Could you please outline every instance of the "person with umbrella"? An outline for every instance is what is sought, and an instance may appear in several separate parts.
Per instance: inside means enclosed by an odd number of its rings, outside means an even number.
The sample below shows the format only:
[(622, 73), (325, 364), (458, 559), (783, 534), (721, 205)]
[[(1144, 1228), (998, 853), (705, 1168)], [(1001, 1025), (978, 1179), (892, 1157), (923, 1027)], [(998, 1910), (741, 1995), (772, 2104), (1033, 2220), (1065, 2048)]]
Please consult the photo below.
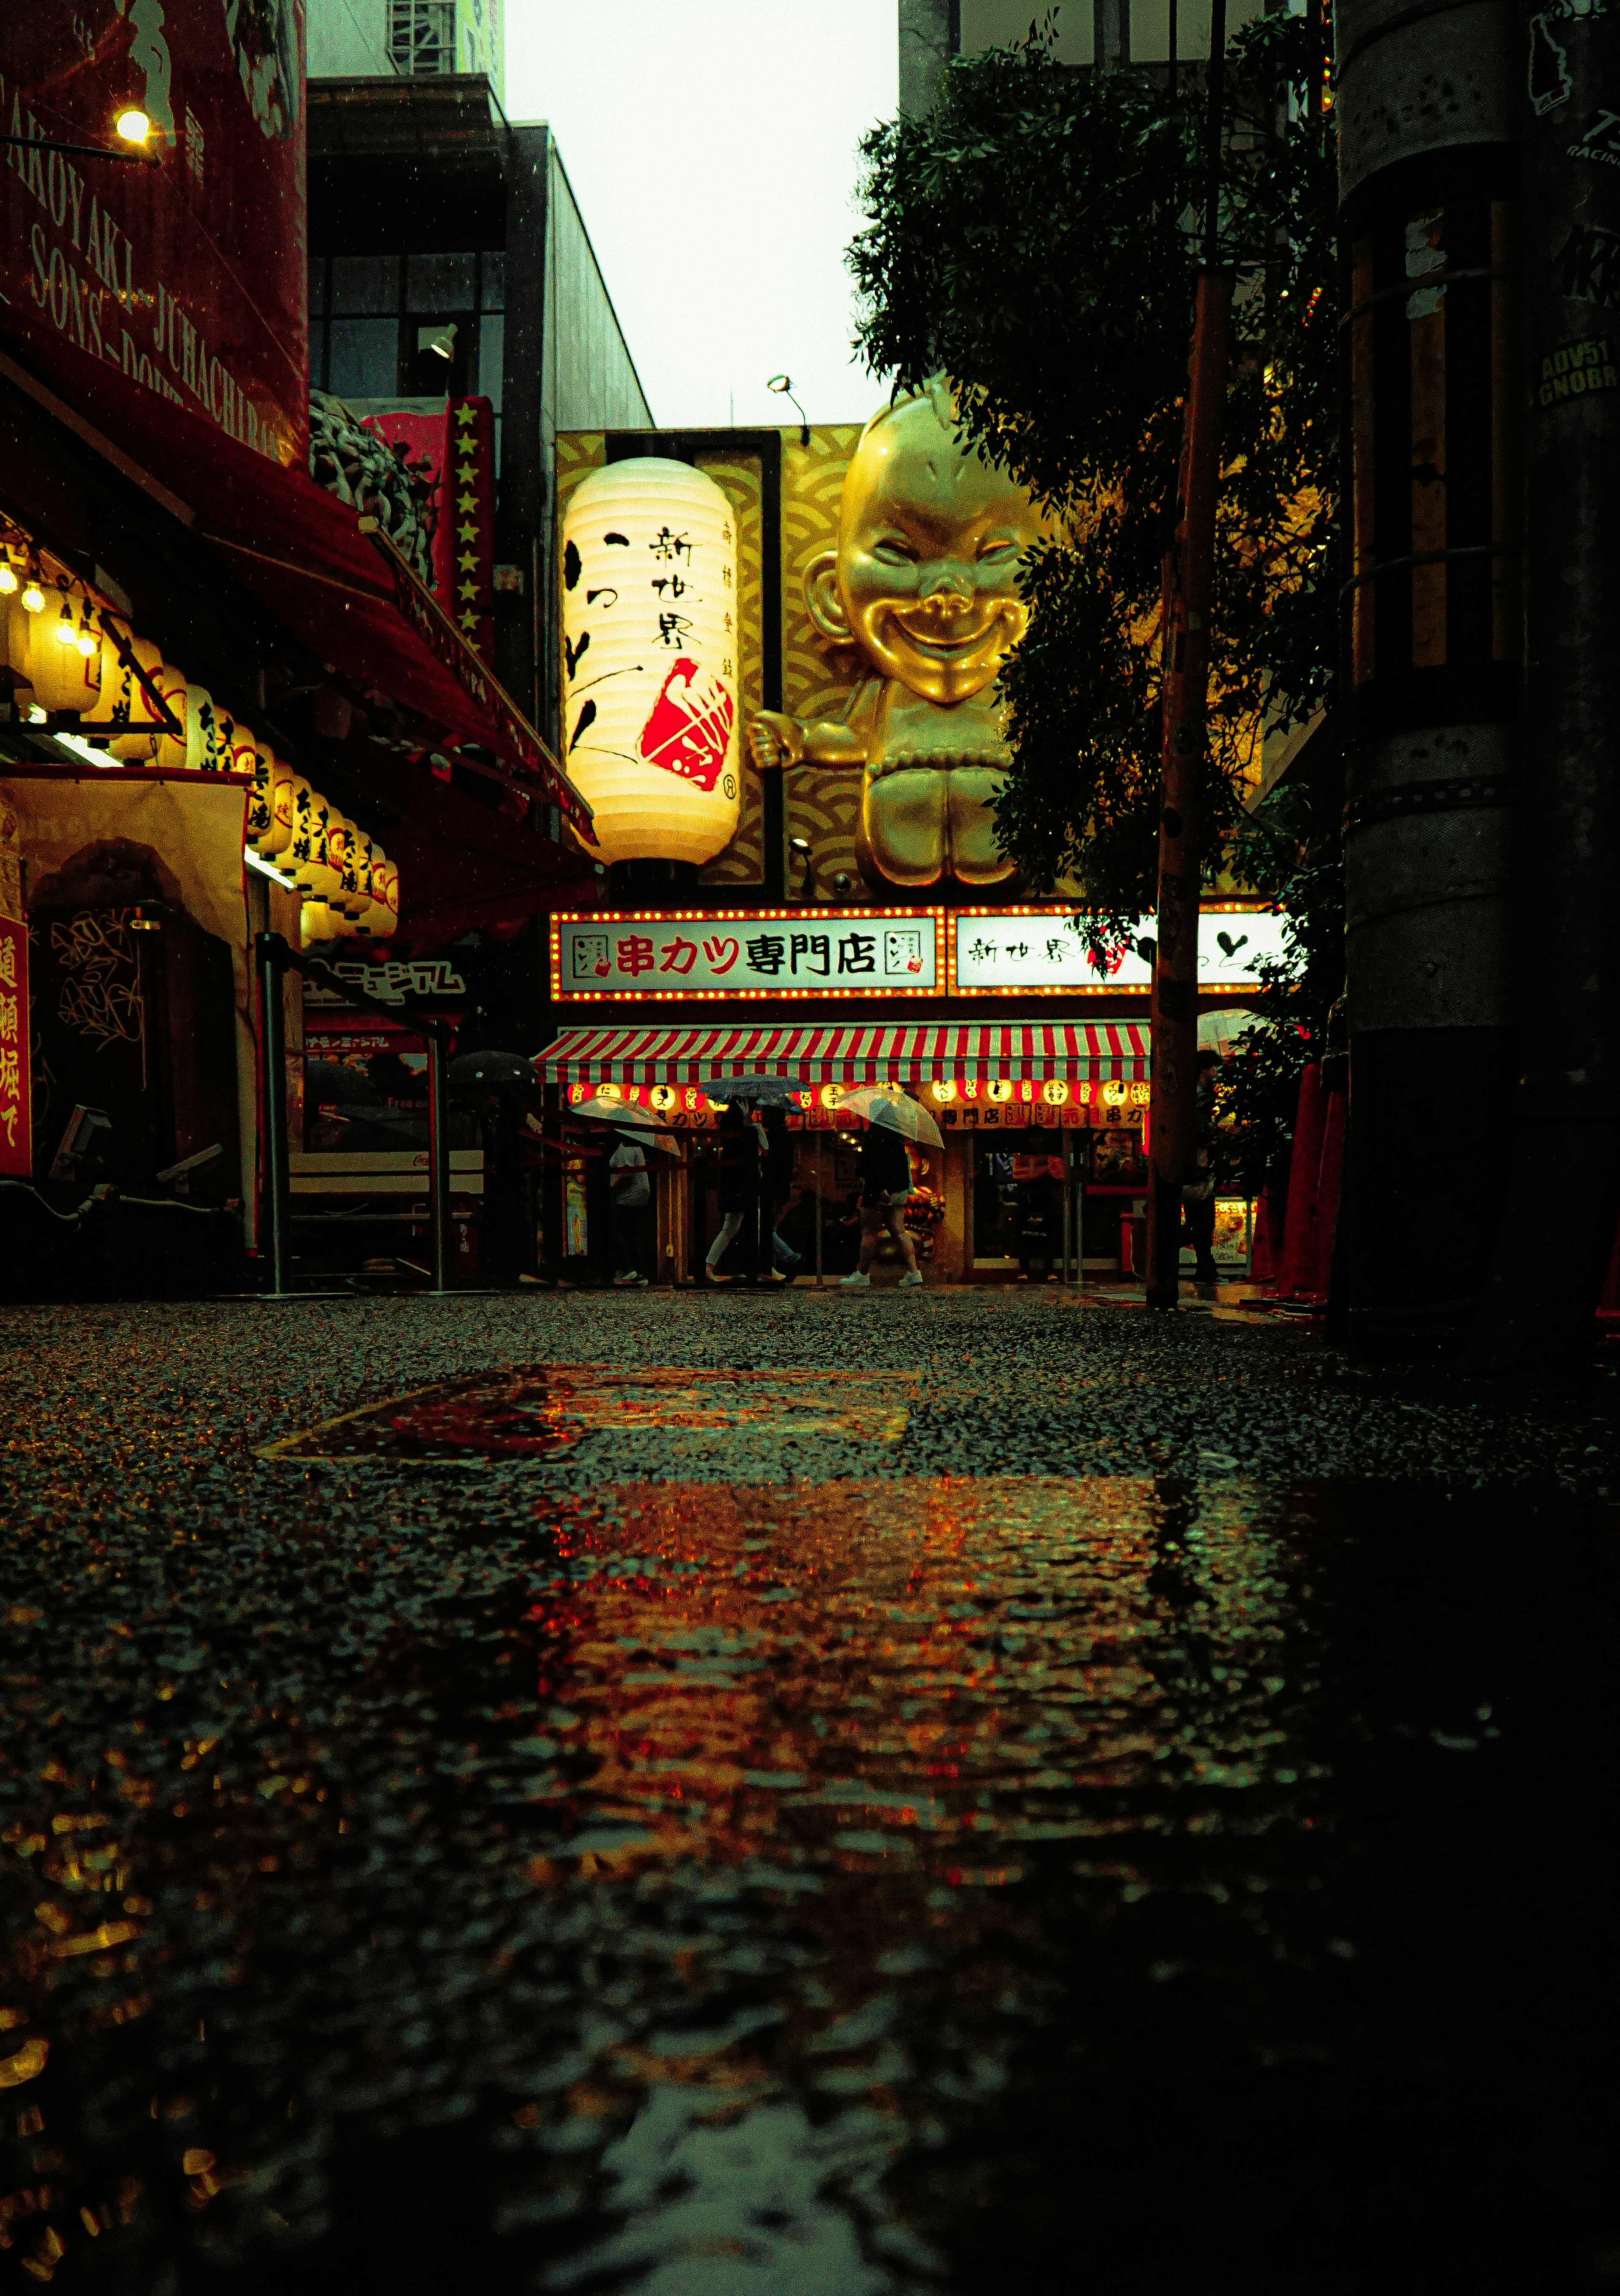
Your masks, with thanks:
[(722, 1202), (723, 1222), (706, 1255), (705, 1272), (708, 1283), (721, 1283), (720, 1264), (732, 1242), (742, 1233), (749, 1283), (759, 1283), (760, 1237), (769, 1212), (772, 1219), (771, 1247), (775, 1266), (790, 1282), (801, 1259), (774, 1229), (774, 1221), (791, 1190), (793, 1152), (783, 1113), (807, 1088), (790, 1078), (760, 1077), (709, 1079), (708, 1088), (712, 1098), (724, 1105), (720, 1128), (733, 1137), (727, 1142)]
[(614, 1288), (645, 1288), (649, 1279), (638, 1270), (651, 1192), (642, 1141), (649, 1140), (670, 1152), (678, 1153), (674, 1143), (661, 1136), (663, 1119), (635, 1103), (598, 1095), (573, 1106), (569, 1114), (613, 1128), (618, 1142), (608, 1161)]
[(840, 1280), (840, 1289), (871, 1289), (871, 1265), (886, 1234), (894, 1238), (906, 1265), (897, 1288), (920, 1288), (923, 1279), (917, 1267), (914, 1246), (904, 1224), (904, 1210), (913, 1184), (906, 1139), (925, 1137), (925, 1128), (938, 1140), (937, 1129), (923, 1110), (908, 1097), (874, 1089), (845, 1095), (840, 1110), (866, 1117), (867, 1128), (859, 1150), (862, 1235), (856, 1272)]

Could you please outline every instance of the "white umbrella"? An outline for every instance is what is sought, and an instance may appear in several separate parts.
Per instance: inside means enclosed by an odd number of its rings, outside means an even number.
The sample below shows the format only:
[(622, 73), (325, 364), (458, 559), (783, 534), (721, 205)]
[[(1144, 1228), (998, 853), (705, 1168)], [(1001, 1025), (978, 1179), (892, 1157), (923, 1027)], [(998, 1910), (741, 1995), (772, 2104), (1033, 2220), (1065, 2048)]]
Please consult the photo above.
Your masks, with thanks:
[(943, 1137), (932, 1116), (911, 1097), (883, 1087), (860, 1088), (842, 1095), (834, 1114), (847, 1112), (864, 1118), (868, 1122), (893, 1130), (912, 1140), (943, 1149)]
[(681, 1152), (677, 1140), (671, 1136), (667, 1119), (659, 1113), (640, 1104), (599, 1095), (567, 1107), (567, 1116), (611, 1125), (628, 1134), (638, 1136), (639, 1144), (653, 1147), (677, 1157)]

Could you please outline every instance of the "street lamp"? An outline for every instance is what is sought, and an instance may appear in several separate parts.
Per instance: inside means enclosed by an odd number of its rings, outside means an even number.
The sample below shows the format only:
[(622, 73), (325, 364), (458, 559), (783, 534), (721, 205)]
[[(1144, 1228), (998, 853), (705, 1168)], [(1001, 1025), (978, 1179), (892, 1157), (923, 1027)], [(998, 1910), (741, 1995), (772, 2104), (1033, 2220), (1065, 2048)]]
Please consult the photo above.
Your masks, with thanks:
[(802, 407), (793, 393), (790, 375), (784, 373), (768, 380), (766, 388), (774, 393), (786, 396), (800, 416), (800, 445), (803, 449), (809, 445), (809, 427)]

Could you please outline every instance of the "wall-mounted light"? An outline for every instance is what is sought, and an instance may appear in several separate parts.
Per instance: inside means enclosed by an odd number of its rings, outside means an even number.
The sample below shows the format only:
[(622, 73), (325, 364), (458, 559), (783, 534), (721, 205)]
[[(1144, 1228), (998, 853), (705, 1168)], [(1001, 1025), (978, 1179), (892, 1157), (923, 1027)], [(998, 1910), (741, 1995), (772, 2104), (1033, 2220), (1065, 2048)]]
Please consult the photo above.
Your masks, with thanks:
[(417, 353), (430, 352), (448, 361), (454, 357), (457, 328), (456, 322), (419, 327), (417, 332)]
[(793, 392), (790, 375), (783, 373), (769, 379), (766, 387), (772, 391), (787, 397), (800, 418), (800, 445), (803, 449), (809, 445), (809, 426), (803, 409)]
[(810, 842), (803, 837), (795, 837), (790, 840), (790, 851), (803, 864), (804, 874), (800, 898), (807, 900), (814, 898), (815, 893), (814, 864)]
[(115, 131), (121, 140), (132, 144), (144, 146), (151, 133), (151, 122), (146, 112), (138, 107), (131, 106), (119, 113), (114, 122)]

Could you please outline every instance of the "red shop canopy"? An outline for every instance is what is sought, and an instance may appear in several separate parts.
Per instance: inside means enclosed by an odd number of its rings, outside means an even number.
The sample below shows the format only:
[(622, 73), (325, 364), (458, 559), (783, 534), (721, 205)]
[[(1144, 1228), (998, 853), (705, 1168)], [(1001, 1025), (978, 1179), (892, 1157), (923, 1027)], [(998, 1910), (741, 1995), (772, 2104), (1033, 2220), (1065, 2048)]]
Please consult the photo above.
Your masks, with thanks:
[(1109, 1080), (1145, 1078), (1149, 1073), (1149, 1030), (1145, 1025), (1104, 1022), (1089, 1024), (924, 1025), (858, 1028), (583, 1029), (567, 1032), (537, 1055), (538, 1065), (555, 1081), (700, 1084), (730, 1077), (782, 1072), (812, 1083), (919, 1083), (935, 1078)]
[(93, 359), (13, 310), (0, 316), (5, 333), (19, 336), (23, 368), (0, 358), (11, 376), (203, 539), (225, 554), (240, 582), (319, 658), (443, 729), (431, 746), (451, 750), (466, 742), (489, 750), (590, 837), (590, 809), (546, 746), (393, 545), (299, 469), (282, 467), (201, 418), (139, 385), (110, 363)]

